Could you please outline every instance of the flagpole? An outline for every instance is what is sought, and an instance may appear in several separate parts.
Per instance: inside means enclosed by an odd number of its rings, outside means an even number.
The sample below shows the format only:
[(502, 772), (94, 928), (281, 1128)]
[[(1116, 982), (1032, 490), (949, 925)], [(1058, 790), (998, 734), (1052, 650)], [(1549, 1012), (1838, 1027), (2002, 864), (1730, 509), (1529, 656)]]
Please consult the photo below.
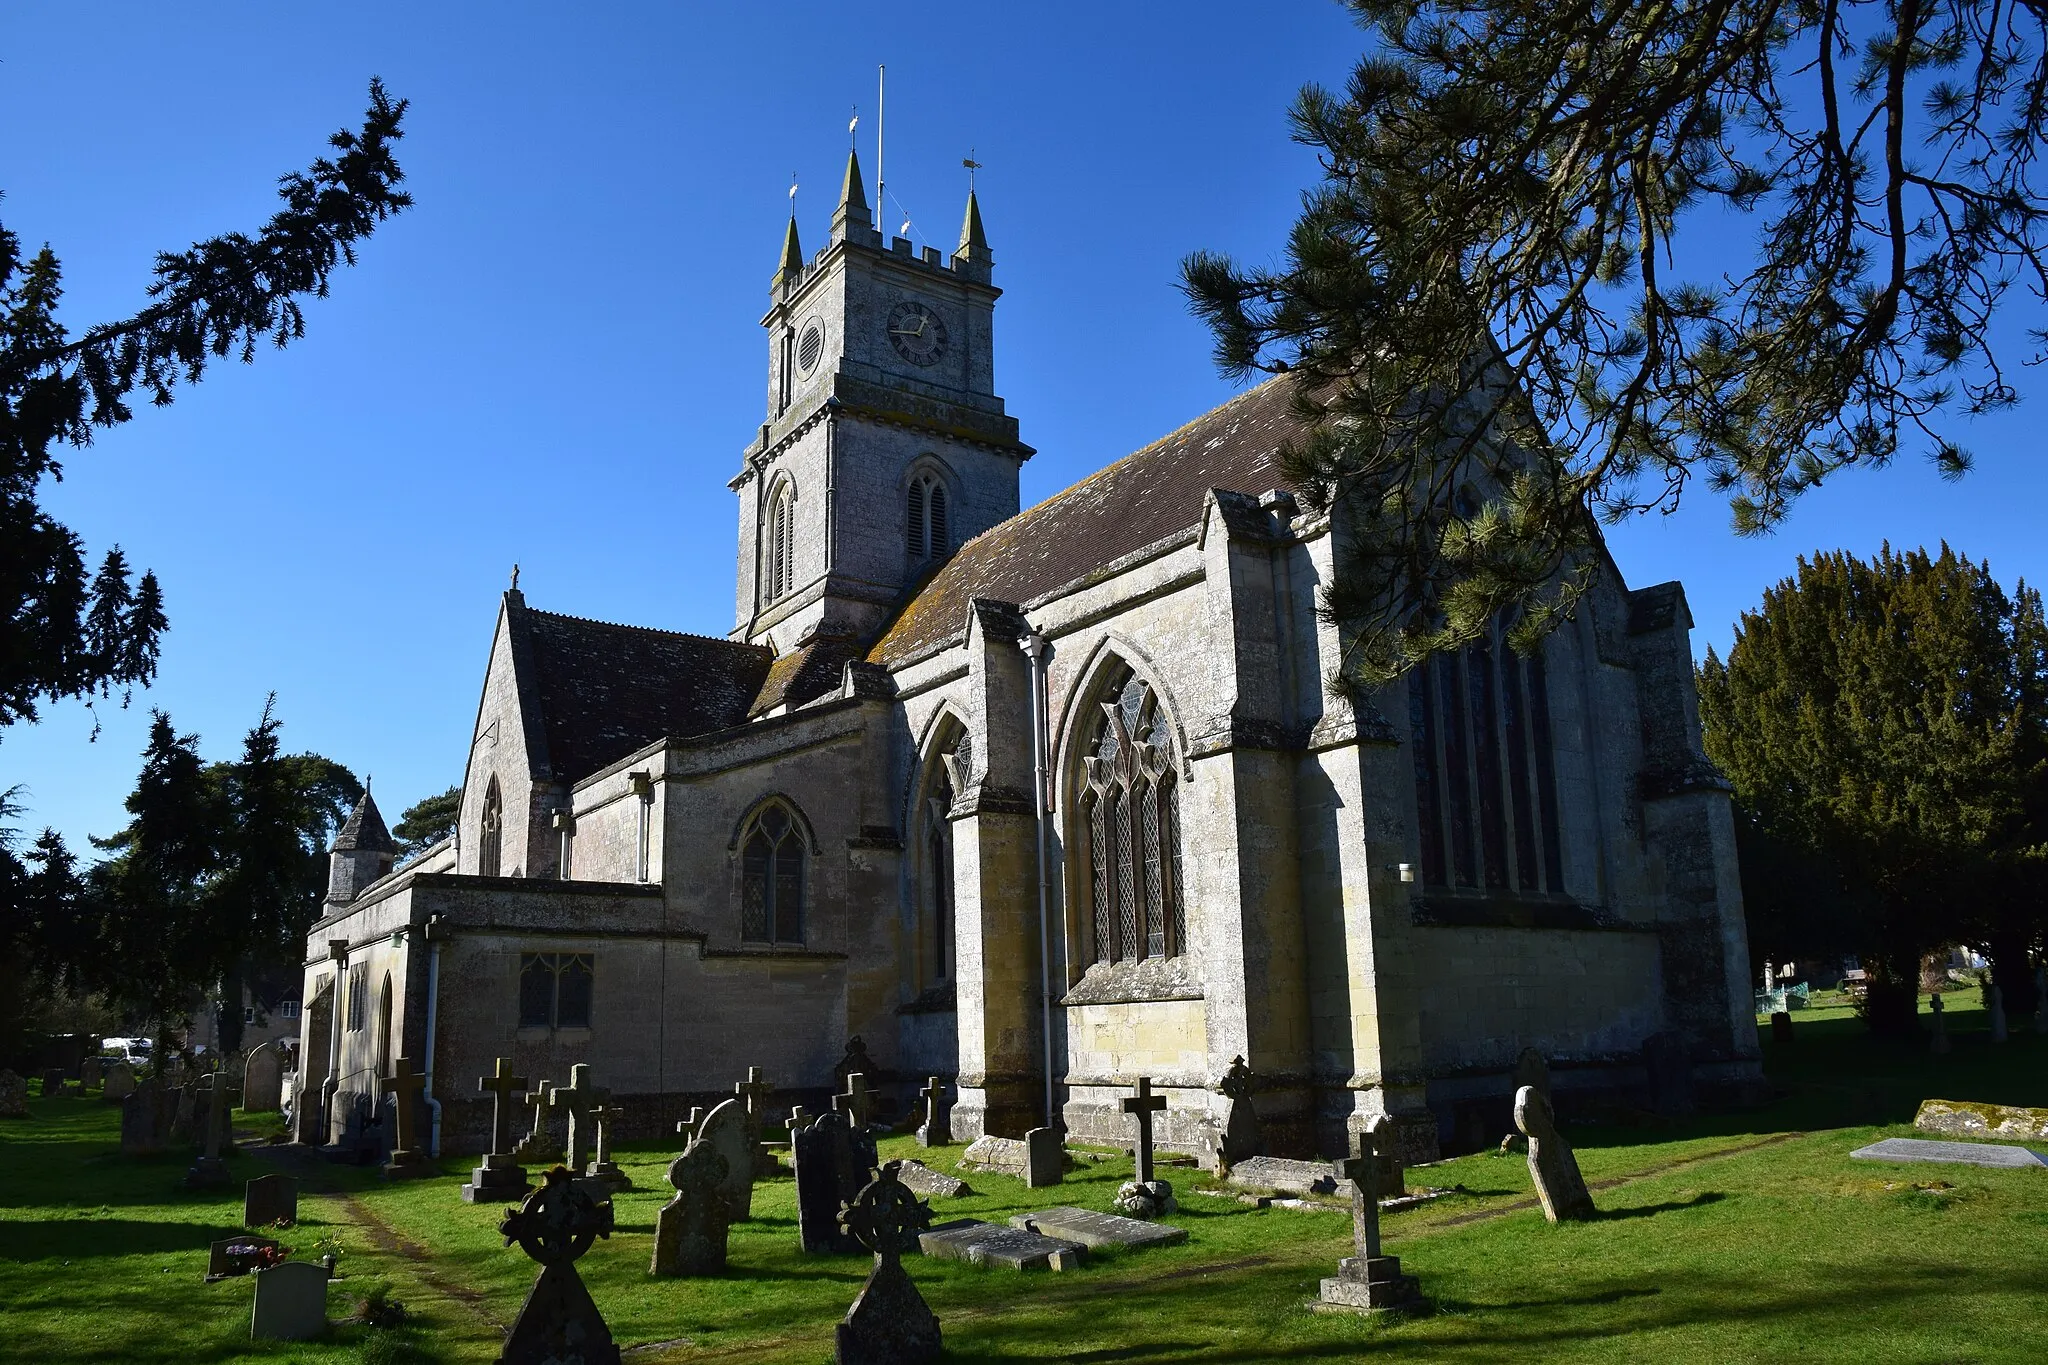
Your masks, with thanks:
[(876, 162), (877, 168), (876, 222), (879, 227), (885, 224), (888, 211), (885, 194), (884, 151), (885, 112), (884, 100), (886, 65), (878, 65), (877, 142)]

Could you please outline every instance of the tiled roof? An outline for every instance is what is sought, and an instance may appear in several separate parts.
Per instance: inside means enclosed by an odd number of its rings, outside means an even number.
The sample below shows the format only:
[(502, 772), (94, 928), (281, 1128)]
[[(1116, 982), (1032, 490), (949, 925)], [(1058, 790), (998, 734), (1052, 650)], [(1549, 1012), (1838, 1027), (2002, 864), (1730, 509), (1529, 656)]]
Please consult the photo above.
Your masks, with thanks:
[(396, 854), (398, 848), (367, 789), (338, 834), (332, 847), (334, 851), (361, 851)]
[(1159, 440), (966, 543), (907, 604), (869, 652), (871, 662), (897, 666), (960, 634), (971, 599), (990, 598), (1026, 606), (1131, 554), (1197, 525), (1211, 487), (1249, 494), (1290, 486), (1276, 459), (1279, 448), (1302, 430), (1291, 410), (1293, 382), (1285, 375), (1272, 378)]
[(845, 664), (861, 656), (857, 642), (851, 638), (827, 636), (813, 640), (775, 659), (748, 713), (749, 719), (763, 715), (780, 705), (786, 704), (793, 709), (841, 687)]
[(694, 735), (743, 723), (769, 669), (772, 657), (767, 649), (698, 635), (606, 623), (529, 609), (518, 606), (513, 627), (525, 633), (541, 709), (550, 774), (558, 781), (574, 783), (658, 739)]

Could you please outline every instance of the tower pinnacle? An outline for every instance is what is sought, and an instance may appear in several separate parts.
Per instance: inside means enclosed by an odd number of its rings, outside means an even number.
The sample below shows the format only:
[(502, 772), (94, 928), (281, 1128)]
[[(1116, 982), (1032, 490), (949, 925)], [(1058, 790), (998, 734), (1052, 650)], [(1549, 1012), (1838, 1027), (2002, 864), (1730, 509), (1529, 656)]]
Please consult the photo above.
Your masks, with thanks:
[(793, 211), (788, 223), (775, 283), (779, 284), (801, 273), (804, 259), (799, 239), (798, 228), (795, 216)]
[(872, 219), (864, 190), (862, 172), (856, 151), (850, 150), (840, 200), (834, 214), (832, 227), (834, 240), (847, 239), (855, 227), (864, 232), (872, 230)]
[(976, 278), (986, 280), (992, 264), (992, 253), (989, 247), (975, 191), (970, 188), (962, 225), (959, 244), (953, 256), (956, 268), (966, 268)]

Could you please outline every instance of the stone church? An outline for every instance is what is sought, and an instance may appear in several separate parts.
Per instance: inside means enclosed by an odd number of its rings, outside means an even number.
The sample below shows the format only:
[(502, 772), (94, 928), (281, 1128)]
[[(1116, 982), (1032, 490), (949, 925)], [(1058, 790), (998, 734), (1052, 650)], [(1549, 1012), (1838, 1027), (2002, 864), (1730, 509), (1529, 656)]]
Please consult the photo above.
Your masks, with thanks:
[(1142, 1075), (1167, 1096), (1163, 1143), (1198, 1151), (1221, 1122), (1220, 1078), (1243, 1056), (1274, 1149), (1335, 1154), (1351, 1128), (1394, 1114), (1413, 1157), (1500, 1133), (1519, 1052), (1548, 1054), (1560, 1100), (1640, 1086), (1645, 1038), (1675, 1034), (1702, 1087), (1753, 1082), (1757, 1053), (1729, 800), (1700, 746), (1684, 595), (1676, 582), (1631, 591), (1609, 560), (1572, 621), (1527, 658), (1498, 644), (1438, 660), (1377, 695), (1346, 702), (1327, 689), (1341, 641), (1316, 608), (1339, 554), (1330, 521), (1294, 498), (1275, 456), (1294, 431), (1284, 376), (1254, 388), (1031, 509), (1019, 510), (1019, 469), (1033, 453), (995, 390), (993, 257), (973, 194), (952, 255), (879, 233), (851, 158), (827, 244), (807, 257), (793, 219), (769, 290), (766, 409), (730, 480), (738, 518), (735, 626), (725, 640), (539, 609), (514, 586), (500, 602), (453, 837), (395, 871), (393, 843), (368, 799), (335, 844), (330, 898), (306, 946), (299, 1138), (336, 1141), (367, 1117), (396, 1058), (424, 1071), (434, 1142), (445, 1151), (480, 1151), (490, 1116), (477, 1082), (502, 1054), (534, 1082), (588, 1061), (636, 1135), (653, 1137), (759, 1065), (782, 1103), (818, 1109), (853, 1038), (900, 1111), (927, 1074), (951, 1086), (956, 1139), (1061, 1122), (1074, 1140), (1117, 1141), (1129, 1123), (1115, 1104)]

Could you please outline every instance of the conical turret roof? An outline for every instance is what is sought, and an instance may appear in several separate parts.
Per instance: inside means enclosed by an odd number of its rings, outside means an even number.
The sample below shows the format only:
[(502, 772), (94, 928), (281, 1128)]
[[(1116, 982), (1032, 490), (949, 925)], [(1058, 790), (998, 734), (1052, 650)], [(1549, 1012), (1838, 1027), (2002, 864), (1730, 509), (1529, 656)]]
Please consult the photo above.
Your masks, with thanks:
[(975, 191), (970, 189), (965, 211), (959, 244), (955, 254), (967, 254), (971, 252), (987, 253), (988, 245)]
[(778, 275), (785, 276), (801, 273), (803, 265), (803, 252), (800, 244), (796, 219), (793, 212), (787, 226)]
[(366, 791), (336, 838), (332, 852), (356, 851), (396, 854), (398, 849), (370, 793)]

